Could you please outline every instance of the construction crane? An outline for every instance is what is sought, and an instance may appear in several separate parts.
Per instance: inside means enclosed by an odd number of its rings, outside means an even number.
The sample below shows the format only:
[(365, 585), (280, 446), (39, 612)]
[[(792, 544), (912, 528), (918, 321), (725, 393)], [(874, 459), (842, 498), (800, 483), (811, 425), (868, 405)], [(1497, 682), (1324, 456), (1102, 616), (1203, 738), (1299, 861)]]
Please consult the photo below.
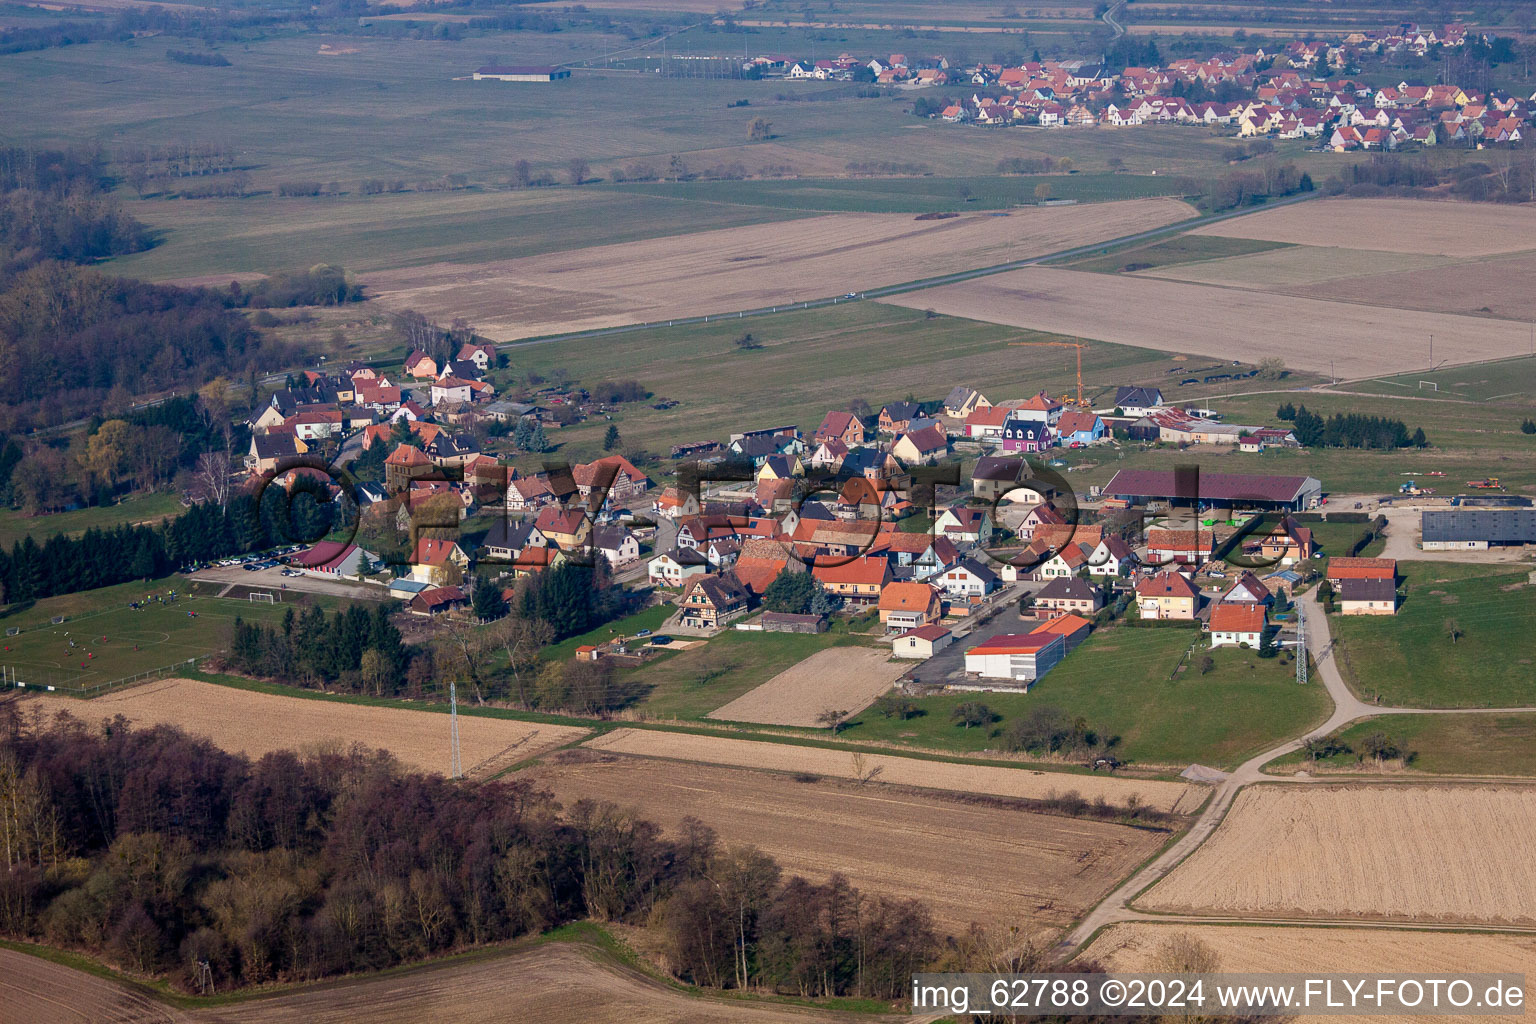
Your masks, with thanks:
[(1010, 344), (1017, 347), (1069, 347), (1076, 350), (1076, 405), (1081, 408), (1086, 409), (1090, 407), (1084, 397), (1082, 379), (1082, 369), (1081, 365), (1082, 351), (1088, 346), (1084, 343), (1076, 342), (1053, 341), (1049, 342), (1015, 342)]

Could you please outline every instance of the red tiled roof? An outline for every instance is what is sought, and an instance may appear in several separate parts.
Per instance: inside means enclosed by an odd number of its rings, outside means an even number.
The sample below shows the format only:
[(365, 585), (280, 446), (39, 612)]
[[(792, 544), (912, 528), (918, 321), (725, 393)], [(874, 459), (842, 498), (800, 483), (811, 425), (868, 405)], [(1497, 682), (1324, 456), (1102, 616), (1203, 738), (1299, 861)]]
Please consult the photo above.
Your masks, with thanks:
[(1211, 612), (1210, 627), (1213, 632), (1254, 633), (1262, 632), (1265, 622), (1265, 610), (1263, 605), (1246, 602), (1222, 602)]

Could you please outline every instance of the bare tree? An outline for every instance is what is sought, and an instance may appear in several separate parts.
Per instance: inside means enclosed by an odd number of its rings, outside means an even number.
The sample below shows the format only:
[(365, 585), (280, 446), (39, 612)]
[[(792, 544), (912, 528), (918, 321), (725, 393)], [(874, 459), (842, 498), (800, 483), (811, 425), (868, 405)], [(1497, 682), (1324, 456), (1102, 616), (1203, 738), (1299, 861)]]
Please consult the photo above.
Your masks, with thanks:
[(202, 453), (197, 460), (194, 476), (199, 496), (222, 507), (227, 506), (231, 484), (231, 458), (229, 452), (224, 450), (215, 450)]
[(514, 613), (506, 616), (492, 628), (497, 640), (507, 654), (509, 665), (518, 694), (518, 699), (524, 710), (529, 707), (527, 693), (528, 677), (537, 669), (540, 651), (553, 640), (553, 629), (547, 622), (537, 619), (525, 619)]
[(855, 779), (861, 786), (873, 780), (883, 772), (884, 764), (869, 765), (866, 755), (861, 752), (855, 752), (852, 756), (852, 765)]
[(445, 633), (436, 662), (442, 674), (470, 684), (478, 704), (485, 704), (481, 672), (485, 658), (495, 641), (491, 634), (462, 620), (451, 620)]
[(836, 735), (845, 718), (848, 714), (848, 710), (840, 710), (829, 707), (817, 715), (817, 722), (831, 729), (832, 733)]
[(588, 161), (579, 157), (573, 157), (567, 163), (567, 174), (571, 185), (579, 186), (590, 176), (590, 167)]

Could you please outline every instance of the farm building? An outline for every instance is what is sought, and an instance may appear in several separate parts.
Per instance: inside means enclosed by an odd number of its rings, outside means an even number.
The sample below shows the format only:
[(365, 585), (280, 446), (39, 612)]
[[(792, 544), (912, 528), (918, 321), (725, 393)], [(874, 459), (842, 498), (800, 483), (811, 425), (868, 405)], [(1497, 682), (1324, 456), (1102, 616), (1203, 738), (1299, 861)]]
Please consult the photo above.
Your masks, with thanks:
[(468, 605), (468, 596), (458, 586), (432, 587), (417, 594), (409, 602), (410, 612), (419, 615), (430, 616)]
[(1426, 510), (1421, 513), (1422, 546), (1424, 550), (1482, 550), (1494, 545), (1517, 545), (1536, 544), (1536, 508), (1458, 508)]
[(1155, 502), (1194, 507), (1235, 507), (1293, 511), (1305, 509), (1321, 498), (1322, 484), (1314, 477), (1212, 473), (1192, 466), (1165, 470), (1119, 470), (1103, 490), (1103, 494), (1133, 505)]
[(1060, 662), (1066, 653), (1065, 637), (1054, 633), (1031, 633), (1027, 634), (1000, 634), (986, 640), (967, 651), (965, 655), (965, 667), (967, 675), (976, 675), (984, 679), (1010, 680), (1016, 683), (1024, 683), (1026, 688)]
[(1397, 607), (1396, 587), (1392, 580), (1379, 578), (1374, 579), (1345, 578), (1338, 588), (1340, 613), (1346, 615), (1394, 615)]
[(817, 614), (800, 614), (765, 611), (760, 618), (761, 629), (766, 632), (811, 633), (820, 633), (827, 628), (826, 616)]
[(474, 81), (492, 80), (508, 82), (550, 82), (571, 77), (571, 73), (569, 69), (550, 66), (524, 65), (486, 65), (476, 69), (472, 76)]
[(1065, 645), (1065, 653), (1069, 653), (1088, 637), (1093, 625), (1090, 620), (1074, 614), (1064, 614), (1042, 622), (1030, 631), (1032, 635), (1058, 635), (1063, 638)]
[(954, 638), (950, 630), (935, 623), (909, 630), (892, 638), (893, 656), (898, 658), (926, 660), (952, 643)]

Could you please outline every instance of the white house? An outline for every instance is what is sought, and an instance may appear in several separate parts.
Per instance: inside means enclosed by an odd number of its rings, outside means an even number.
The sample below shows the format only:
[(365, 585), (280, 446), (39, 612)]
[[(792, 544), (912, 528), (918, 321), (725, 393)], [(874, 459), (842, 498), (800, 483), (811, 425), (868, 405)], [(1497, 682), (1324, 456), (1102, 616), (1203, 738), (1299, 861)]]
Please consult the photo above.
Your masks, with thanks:
[(930, 624), (909, 630), (892, 638), (893, 656), (897, 658), (925, 660), (951, 644), (954, 638), (950, 630), (936, 624)]
[(704, 574), (708, 568), (708, 562), (704, 555), (694, 550), (673, 548), (654, 557), (648, 564), (648, 577), (651, 583), (658, 586), (681, 587), (690, 578)]
[(977, 600), (994, 590), (1000, 582), (996, 573), (975, 559), (967, 558), (939, 574), (929, 578), (929, 582), (940, 585), (951, 599)]
[(1266, 623), (1266, 606), (1256, 603), (1223, 601), (1212, 610), (1210, 621), (1211, 641), (1212, 648), (1224, 646), (1246, 646), (1256, 649), (1260, 647)]

